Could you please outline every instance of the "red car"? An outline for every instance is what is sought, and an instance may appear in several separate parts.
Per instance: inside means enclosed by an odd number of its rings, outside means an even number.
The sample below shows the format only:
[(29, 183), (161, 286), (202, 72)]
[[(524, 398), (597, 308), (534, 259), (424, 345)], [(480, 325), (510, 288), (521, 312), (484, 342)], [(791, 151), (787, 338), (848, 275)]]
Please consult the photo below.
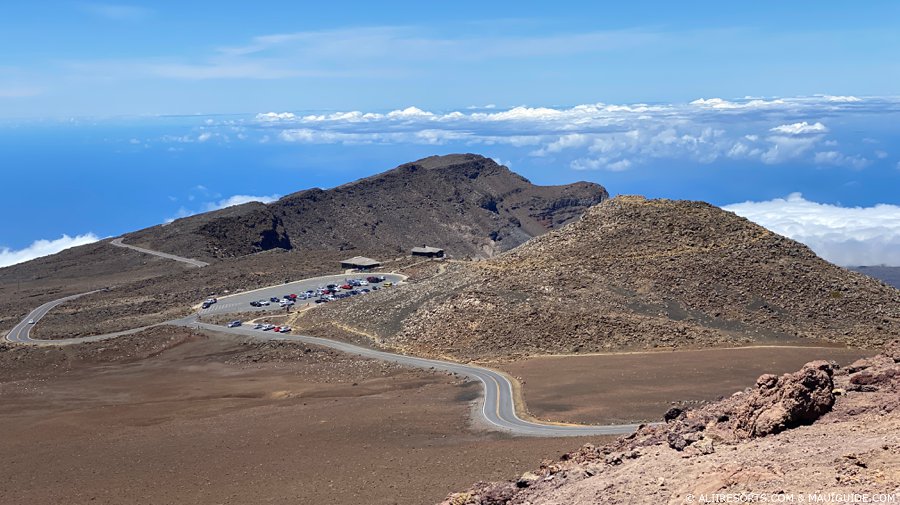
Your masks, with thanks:
[(296, 300), (297, 296), (296, 294), (292, 294), (288, 295), (291, 300)]
[(345, 284), (339, 287), (342, 289), (345, 290), (352, 290), (353, 288), (353, 286), (349, 284)]
[(276, 326), (273, 330), (274, 332), (279, 333), (281, 332), (281, 328), (280, 326)]

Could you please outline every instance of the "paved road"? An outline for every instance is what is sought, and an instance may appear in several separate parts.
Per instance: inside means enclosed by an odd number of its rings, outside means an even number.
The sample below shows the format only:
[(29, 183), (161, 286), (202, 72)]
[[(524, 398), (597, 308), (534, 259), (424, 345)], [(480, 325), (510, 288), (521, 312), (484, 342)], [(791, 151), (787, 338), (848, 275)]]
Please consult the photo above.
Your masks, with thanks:
[(116, 238), (110, 241), (110, 244), (116, 246), (133, 250), (139, 252), (189, 264), (196, 267), (204, 267), (210, 265), (208, 263), (194, 259), (188, 258), (166, 253), (143, 248), (123, 243), (123, 239), (121, 238)]
[(233, 334), (274, 340), (297, 341), (330, 348), (340, 351), (369, 358), (392, 362), (407, 366), (449, 372), (482, 382), (485, 393), (481, 411), (483, 418), (494, 427), (519, 435), (556, 437), (565, 436), (610, 435), (632, 433), (639, 425), (604, 425), (600, 426), (574, 425), (556, 425), (530, 422), (519, 418), (515, 411), (512, 386), (509, 380), (503, 375), (493, 370), (485, 368), (439, 360), (433, 360), (375, 350), (339, 341), (316, 337), (296, 335), (280, 335), (244, 327), (229, 328), (198, 322), (190, 317), (174, 323), (179, 325)]
[[(638, 425), (558, 425), (532, 422), (522, 419), (516, 414), (512, 384), (503, 374), (490, 369), (458, 363), (396, 354), (367, 348), (339, 341), (309, 336), (275, 334), (245, 327), (230, 328), (201, 322), (198, 315), (194, 314), (185, 318), (162, 323), (271, 340), (297, 341), (330, 348), (364, 357), (392, 362), (408, 366), (454, 373), (481, 382), (485, 389), (480, 414), (484, 421), (497, 429), (517, 435), (554, 437), (627, 434), (635, 430)], [(347, 278), (344, 274), (300, 281), (220, 298), (218, 311), (210, 309), (201, 313), (216, 313), (241, 312), (251, 309), (248, 302), (270, 296), (279, 296), (316, 287), (331, 280)], [(109, 334), (80, 338), (53, 340), (32, 340), (29, 335), (32, 319), (36, 323), (54, 307), (67, 301), (96, 292), (92, 291), (59, 299), (42, 305), (33, 311), (5, 337), (9, 341), (29, 344), (62, 345), (108, 339), (140, 331), (148, 327)], [(402, 276), (381, 273), (390, 280), (400, 281)]]
[[(124, 331), (101, 335), (55, 340), (48, 340), (32, 339), (30, 336), (30, 331), (36, 324), (43, 317), (51, 310), (62, 303), (104, 290), (95, 290), (88, 292), (82, 293), (69, 296), (45, 303), (32, 311), (6, 335), (6, 340), (17, 343), (38, 344), (66, 345), (108, 339), (139, 332), (153, 326), (148, 326)], [(29, 323), (29, 321), (34, 321), (34, 323)]]

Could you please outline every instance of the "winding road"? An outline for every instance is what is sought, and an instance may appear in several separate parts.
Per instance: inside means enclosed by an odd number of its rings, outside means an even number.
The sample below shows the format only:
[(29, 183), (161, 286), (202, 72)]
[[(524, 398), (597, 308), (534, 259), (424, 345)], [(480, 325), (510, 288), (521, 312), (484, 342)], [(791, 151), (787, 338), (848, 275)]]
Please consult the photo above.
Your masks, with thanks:
[(110, 244), (118, 247), (130, 249), (139, 252), (188, 264), (198, 268), (207, 266), (210, 264), (202, 261), (153, 250), (143, 248), (123, 243), (123, 238), (119, 237), (110, 241)]
[[(279, 297), (292, 292), (301, 292), (329, 281), (342, 279), (344, 274), (303, 280), (222, 297), (209, 309), (203, 310), (184, 318), (161, 323), (270, 340), (296, 341), (329, 348), (363, 357), (391, 362), (407, 366), (447, 372), (481, 382), (484, 389), (480, 412), (482, 420), (496, 429), (517, 435), (549, 437), (627, 434), (633, 432), (639, 425), (565, 425), (535, 422), (520, 418), (516, 412), (513, 386), (509, 379), (497, 371), (472, 365), (391, 353), (359, 346), (344, 342), (311, 336), (274, 334), (243, 327), (229, 328), (202, 322), (202, 314), (207, 313), (217, 313), (244, 312), (255, 309), (249, 306), (249, 301), (275, 296)], [(65, 302), (97, 292), (97, 290), (65, 297), (46, 303), (35, 309), (6, 335), (6, 340), (22, 344), (45, 345), (64, 345), (109, 339), (138, 332), (150, 326), (121, 332), (87, 337), (55, 340), (31, 339), (29, 330), (53, 308)], [(380, 274), (395, 282), (401, 282), (406, 277), (395, 274)], [(120, 243), (119, 246), (133, 248)]]

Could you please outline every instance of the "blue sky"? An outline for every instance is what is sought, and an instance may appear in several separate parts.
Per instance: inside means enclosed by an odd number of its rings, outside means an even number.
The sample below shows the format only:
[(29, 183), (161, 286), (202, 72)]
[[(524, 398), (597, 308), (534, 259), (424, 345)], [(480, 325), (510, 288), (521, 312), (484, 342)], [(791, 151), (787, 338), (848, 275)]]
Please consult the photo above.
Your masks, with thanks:
[(267, 201), (310, 186), (331, 187), (429, 154), (466, 151), (492, 156), (539, 184), (556, 184), (585, 179), (605, 184), (612, 194), (638, 193), (656, 197), (700, 199), (720, 205), (754, 202), (766, 205), (729, 207), (813, 245), (832, 262), (900, 263), (900, 213), (900, 150), (896, 150), (900, 109), (900, 3), (748, 2), (643, 2), (425, 3), (417, 2), (312, 4), (297, 2), (158, 2), (146, 3), (44, 2), (0, 6), (0, 174), (5, 187), (26, 188), (0, 203), (3, 216), (28, 215), (28, 219), (5, 219), (0, 235), (0, 266), (57, 248), (252, 199)]

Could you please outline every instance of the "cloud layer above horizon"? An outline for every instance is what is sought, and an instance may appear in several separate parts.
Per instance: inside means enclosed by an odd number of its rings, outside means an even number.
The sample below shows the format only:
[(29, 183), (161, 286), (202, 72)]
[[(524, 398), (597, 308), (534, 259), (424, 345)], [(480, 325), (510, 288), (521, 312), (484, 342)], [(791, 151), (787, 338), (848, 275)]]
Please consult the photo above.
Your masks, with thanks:
[(777, 233), (801, 242), (828, 261), (843, 266), (874, 265), (900, 266), (900, 206), (883, 204), (867, 207), (844, 207), (807, 201), (799, 192), (786, 197), (767, 201), (738, 203), (722, 207), (744, 217)]
[(493, 146), (509, 146), (522, 149), (529, 157), (563, 159), (570, 169), (618, 171), (629, 170), (661, 160), (679, 159), (707, 165), (718, 162), (741, 162), (777, 165), (792, 162), (824, 167), (840, 167), (861, 170), (880, 160), (898, 157), (870, 138), (847, 138), (848, 120), (874, 116), (879, 117), (900, 112), (900, 100), (889, 97), (866, 97), (819, 95), (810, 97), (722, 99), (718, 98), (701, 98), (686, 104), (584, 104), (566, 108), (530, 107), (521, 106), (503, 110), (487, 107), (440, 113), (410, 107), (384, 113), (353, 111), (318, 114), (298, 114), (291, 112), (265, 112), (244, 123), (244, 137), (248, 128), (264, 131), (260, 141), (302, 144), (395, 144)]
[(32, 260), (37, 258), (54, 254), (73, 247), (89, 244), (100, 240), (94, 233), (86, 233), (88, 234), (74, 236), (64, 235), (58, 239), (50, 240), (43, 239), (34, 241), (32, 244), (25, 248), (17, 250), (13, 250), (5, 247), (0, 248), (0, 268)]

